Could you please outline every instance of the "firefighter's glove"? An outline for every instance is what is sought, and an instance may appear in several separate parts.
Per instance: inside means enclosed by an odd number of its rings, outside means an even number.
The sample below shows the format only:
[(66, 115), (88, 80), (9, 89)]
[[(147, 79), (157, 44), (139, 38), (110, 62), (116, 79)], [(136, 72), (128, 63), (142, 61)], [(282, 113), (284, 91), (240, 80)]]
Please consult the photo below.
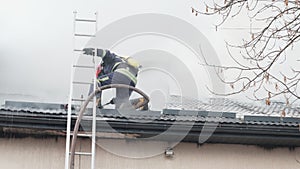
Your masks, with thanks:
[[(93, 48), (85, 48), (83, 49), (84, 53), (82, 54), (90, 55), (94, 56), (95, 54), (95, 49)], [(108, 51), (109, 50), (97, 49), (97, 56), (102, 58), (105, 57), (105, 56)]]
[(85, 48), (83, 49), (84, 53), (82, 54), (90, 55), (94, 56), (95, 52), (94, 53), (94, 48)]

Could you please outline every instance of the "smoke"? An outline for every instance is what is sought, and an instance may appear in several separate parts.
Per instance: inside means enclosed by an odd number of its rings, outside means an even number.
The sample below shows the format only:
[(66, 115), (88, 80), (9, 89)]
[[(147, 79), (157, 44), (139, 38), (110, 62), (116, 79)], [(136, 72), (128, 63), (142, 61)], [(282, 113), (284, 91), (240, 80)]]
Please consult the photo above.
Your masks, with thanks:
[(68, 92), (68, 88), (72, 55), (72, 15), (71, 8), (67, 2), (53, 1), (38, 1), (32, 0), (30, 1), (9, 1), (1, 4), (0, 11), (1, 11), (0, 20), (1, 24), (0, 33), (0, 79), (0, 92), (3, 98), (8, 99), (14, 99), (15, 95), (19, 95), (19, 100), (23, 100), (35, 98), (37, 100), (63, 101), (67, 98)]

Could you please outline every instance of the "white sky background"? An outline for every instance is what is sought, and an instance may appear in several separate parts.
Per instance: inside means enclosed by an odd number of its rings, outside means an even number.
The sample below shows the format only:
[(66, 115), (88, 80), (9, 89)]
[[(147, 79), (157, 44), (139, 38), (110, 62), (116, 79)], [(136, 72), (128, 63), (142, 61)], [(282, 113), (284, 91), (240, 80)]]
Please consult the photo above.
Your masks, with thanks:
[[(67, 102), (69, 90), (70, 66), (72, 62), (73, 54), (72, 50), (73, 36), (73, 11), (77, 9), (79, 17), (86, 18), (92, 18), (94, 11), (99, 11), (99, 29), (110, 23), (127, 16), (144, 13), (159, 13), (171, 15), (182, 19), (190, 23), (199, 29), (206, 37), (214, 47), (221, 62), (227, 65), (231, 63), (226, 57), (225, 40), (229, 40), (233, 42), (240, 40), (241, 36), (250, 36), (247, 30), (220, 29), (216, 32), (213, 24), (217, 22), (213, 17), (201, 16), (196, 17), (191, 12), (191, 7), (198, 7), (204, 11), (204, 5), (195, 0), (163, 0), (149, 0), (145, 1), (135, 0), (121, 1), (123, 0), (92, 0), (86, 1), (32, 0), (11, 0), (9, 1), (2, 1), (0, 5), (0, 93), (0, 99), (6, 99), (53, 102)], [(245, 18), (236, 18), (231, 22), (226, 23), (223, 27), (231, 28), (238, 27), (249, 27), (249, 24)], [(202, 71), (195, 71), (195, 77), (197, 82), (202, 93), (209, 93), (205, 89), (205, 85), (199, 81), (204, 75), (198, 72), (206, 73)], [(191, 63), (191, 70), (199, 70), (194, 63)], [(238, 99), (245, 96), (234, 96)]]

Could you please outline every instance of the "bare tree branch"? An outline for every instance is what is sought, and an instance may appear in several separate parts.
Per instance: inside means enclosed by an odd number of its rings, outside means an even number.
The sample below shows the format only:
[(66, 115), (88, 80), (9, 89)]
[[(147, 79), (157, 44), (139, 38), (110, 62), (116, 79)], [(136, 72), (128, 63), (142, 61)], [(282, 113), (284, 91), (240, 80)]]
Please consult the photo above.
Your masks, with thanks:
[[(222, 78), (223, 76), (218, 75), (222, 82), (230, 86), (233, 91), (226, 93), (216, 93), (210, 90), (211, 93), (224, 96), (238, 94), (248, 90), (253, 92), (253, 98), (256, 100), (263, 100), (270, 101), (271, 98), (283, 97), (287, 99), (287, 104), (300, 101), (299, 87), (300, 77), (300, 71), (290, 66), (291, 73), (287, 74), (285, 70), (280, 70), (278, 74), (274, 68), (279, 65), (284, 65), (287, 59), (291, 58), (287, 55), (287, 51), (294, 48), (294, 44), (298, 43), (300, 39), (300, 7), (299, 0), (287, 0), (283, 1), (279, 0), (224, 0), (224, 3), (212, 1), (212, 5), (205, 4), (205, 12), (192, 7), (192, 12), (196, 15), (200, 14), (209, 16), (212, 15), (220, 16), (221, 22), (216, 25), (216, 29), (223, 24), (230, 18), (238, 16), (242, 11), (246, 11), (251, 25), (249, 28), (251, 38), (243, 39), (241, 43), (236, 45), (226, 42), (226, 48), (230, 57), (236, 65), (232, 66), (216, 65), (209, 63), (205, 60), (205, 64), (200, 64), (224, 71), (233, 71), (237, 75), (230, 80)], [(262, 29), (252, 29), (252, 20), (259, 24)], [(234, 54), (230, 51), (238, 49), (239, 55)], [(298, 57), (294, 63), (300, 64)], [(261, 93), (265, 93), (263, 96)]]

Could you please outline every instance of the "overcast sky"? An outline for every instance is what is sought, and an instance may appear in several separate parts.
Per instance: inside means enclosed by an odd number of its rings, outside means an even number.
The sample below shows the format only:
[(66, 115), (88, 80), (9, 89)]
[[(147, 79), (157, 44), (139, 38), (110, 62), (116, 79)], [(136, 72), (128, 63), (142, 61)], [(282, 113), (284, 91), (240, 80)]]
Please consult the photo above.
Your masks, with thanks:
[[(229, 40), (235, 42), (244, 36), (248, 36), (247, 30), (222, 29), (216, 32), (214, 28), (213, 24), (217, 22), (214, 17), (199, 16), (195, 17), (191, 12), (191, 6), (200, 7), (202, 4), (194, 0), (150, 0), (146, 1), (134, 0), (123, 1), (121, 0), (91, 0), (81, 1), (77, 0), (73, 1), (45, 0), (12, 0), (1, 2), (0, 9), (0, 90), (1, 99), (22, 99), (32, 101), (57, 102), (66, 102), (68, 97), (69, 89), (70, 71), (73, 55), (73, 11), (77, 9), (79, 17), (86, 18), (92, 18), (95, 11), (99, 12), (99, 20), (98, 27), (100, 29), (124, 17), (144, 13), (154, 13), (171, 15), (186, 21), (198, 29), (208, 40), (214, 49), (221, 63), (230, 64), (225, 57), (226, 53), (225, 49), (224, 42)], [(159, 39), (159, 45), (148, 47), (140, 45), (135, 53), (132, 44), (153, 40), (156, 44), (155, 37), (147, 36), (131, 39), (114, 48), (118, 54), (137, 54), (145, 48), (145, 50), (154, 49), (172, 53), (172, 44), (177, 49), (173, 51), (173, 55), (185, 53), (191, 55), (184, 47), (180, 47), (168, 39)], [(209, 97), (209, 93), (206, 89), (206, 85), (211, 85), (206, 71), (200, 66), (194, 65), (202, 61), (192, 59), (192, 57), (187, 61), (179, 57), (179, 59), (185, 63), (188, 68), (184, 70), (193, 72), (193, 77), (197, 86), (198, 94), (202, 94)], [(236, 20), (225, 24), (224, 27), (248, 27), (249, 23), (242, 18), (237, 18)], [(159, 74), (147, 72), (140, 79), (148, 78), (144, 76), (159, 76)], [(151, 96), (151, 85), (145, 85), (145, 89)], [(168, 89), (168, 94), (179, 94), (174, 90)], [(152, 67), (159, 66), (153, 61)], [(174, 66), (179, 67), (178, 65), (174, 61)], [(165, 84), (160, 87), (164, 90)]]

